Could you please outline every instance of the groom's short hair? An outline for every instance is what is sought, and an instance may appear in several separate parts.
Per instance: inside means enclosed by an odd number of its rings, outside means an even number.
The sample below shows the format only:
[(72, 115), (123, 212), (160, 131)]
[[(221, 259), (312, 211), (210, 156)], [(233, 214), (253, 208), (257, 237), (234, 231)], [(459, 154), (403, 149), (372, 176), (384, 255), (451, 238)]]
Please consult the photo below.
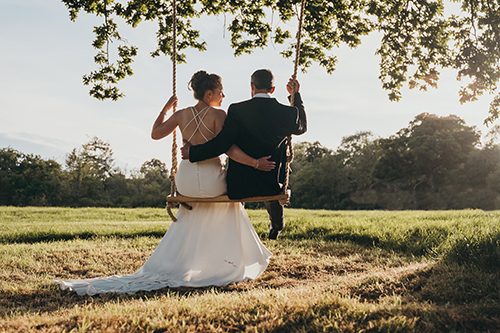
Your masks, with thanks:
[(259, 69), (254, 72), (251, 77), (251, 81), (257, 90), (265, 89), (269, 92), (274, 86), (274, 76), (271, 71), (272, 70), (266, 69)]

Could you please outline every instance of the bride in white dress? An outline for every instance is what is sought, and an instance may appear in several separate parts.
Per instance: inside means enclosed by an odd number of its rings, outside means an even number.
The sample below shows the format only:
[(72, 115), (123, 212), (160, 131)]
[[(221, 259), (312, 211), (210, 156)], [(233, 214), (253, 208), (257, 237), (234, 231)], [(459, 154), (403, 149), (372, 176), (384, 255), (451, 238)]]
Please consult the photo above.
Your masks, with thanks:
[[(136, 273), (120, 276), (116, 275), (79, 280), (54, 281), (63, 290), (69, 289), (78, 293), (92, 295), (110, 292), (119, 293), (130, 293), (160, 289), (166, 287), (190, 286), (194, 287), (226, 285), (235, 282), (255, 279), (261, 275), (268, 265), (271, 254), (264, 246), (256, 233), (242, 204), (238, 203), (194, 203), (191, 211), (180, 206), (177, 215), (177, 222), (172, 224), (153, 253), (143, 266)], [(198, 102), (195, 106), (177, 111), (170, 118), (166, 119), (166, 112), (177, 103), (177, 99), (171, 96), (153, 125), (152, 138), (156, 140), (166, 137), (179, 125), (184, 139), (196, 145), (212, 139), (221, 130), (226, 114), (223, 110), (213, 108), (220, 107), (224, 97), (221, 77), (200, 70), (191, 77), (190, 85)], [(197, 197), (212, 197), (226, 193), (225, 171), (220, 157), (193, 164), (183, 159), (175, 178), (178, 190), (183, 195)], [(234, 160), (247, 165), (256, 166), (261, 170), (271, 170), (275, 163), (267, 161), (267, 156), (257, 160), (245, 154), (238, 147), (234, 146), (226, 153)]]

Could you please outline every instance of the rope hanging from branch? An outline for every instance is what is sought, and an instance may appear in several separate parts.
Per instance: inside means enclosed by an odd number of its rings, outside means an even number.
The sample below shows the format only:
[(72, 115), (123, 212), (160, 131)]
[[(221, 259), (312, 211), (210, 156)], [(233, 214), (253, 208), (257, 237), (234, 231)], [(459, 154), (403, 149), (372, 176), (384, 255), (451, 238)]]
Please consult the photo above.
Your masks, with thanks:
[[(294, 68), (292, 78), (295, 80), (297, 77), (298, 68), (300, 57), (301, 38), (302, 34), (302, 28), (304, 17), (305, 0), (301, 0), (301, 4), (297, 34), (297, 41), (295, 57)], [(289, 178), (291, 170), (291, 163), (293, 160), (294, 155), (293, 154), (292, 137), (290, 134), (287, 138), (287, 144), (286, 151), (287, 159), (283, 189), (283, 190), (286, 195), (289, 184)], [(290, 205), (289, 199), (280, 200), (280, 205)], [(292, 93), (290, 103), (292, 107), (294, 104), (295, 90)]]
[[(173, 96), (176, 96), (176, 76), (177, 52), (176, 48), (177, 30), (177, 11), (176, 0), (172, 0), (172, 5), (173, 34), (172, 41), (172, 63), (173, 69), (172, 73), (173, 77)], [(177, 143), (177, 132), (176, 128), (173, 132), (172, 153), (172, 164), (170, 173), (169, 178), (171, 182), (171, 195), (174, 196), (177, 191), (175, 177), (178, 168), (177, 151), (178, 148)], [(173, 203), (167, 203), (167, 211), (172, 220), (175, 222), (177, 221), (176, 217), (173, 215), (172, 211)], [(173, 113), (177, 112), (175, 104), (173, 108)]]

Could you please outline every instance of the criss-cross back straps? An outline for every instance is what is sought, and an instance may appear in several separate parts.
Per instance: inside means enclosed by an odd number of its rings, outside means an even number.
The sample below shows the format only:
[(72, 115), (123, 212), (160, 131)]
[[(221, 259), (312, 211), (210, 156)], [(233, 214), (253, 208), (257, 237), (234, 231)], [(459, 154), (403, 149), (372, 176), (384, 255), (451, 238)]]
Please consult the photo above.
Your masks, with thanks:
[(203, 125), (207, 131), (208, 131), (212, 134), (215, 135), (215, 133), (207, 127), (203, 120), (207, 114), (210, 108), (210, 106), (208, 106), (203, 109), (200, 112), (196, 113), (196, 109), (193, 107), (191, 107), (191, 112), (192, 110), (193, 117), (184, 127), (181, 132), (183, 133), (186, 128), (194, 121), (196, 123), (196, 127), (193, 132), (189, 139), (186, 141), (190, 141), (199, 130), (200, 133), (206, 141), (209, 141), (200, 129), (200, 126)]

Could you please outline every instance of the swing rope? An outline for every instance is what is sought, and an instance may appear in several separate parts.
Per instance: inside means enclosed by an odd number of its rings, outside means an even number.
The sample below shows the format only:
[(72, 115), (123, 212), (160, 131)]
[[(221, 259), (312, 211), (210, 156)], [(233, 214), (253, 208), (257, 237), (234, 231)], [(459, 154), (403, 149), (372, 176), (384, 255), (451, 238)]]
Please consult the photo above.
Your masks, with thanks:
[[(298, 28), (296, 37), (297, 41), (295, 57), (294, 65), (294, 69), (292, 77), (295, 80), (297, 77), (298, 68), (300, 57), (301, 40), (302, 32), (302, 28), (304, 16), (305, 0), (302, 0), (301, 5)], [(287, 145), (286, 149), (287, 161), (285, 168), (285, 177), (283, 187), (283, 191), (286, 195), (289, 184), (289, 180), (291, 169), (291, 164), (294, 158), (292, 142), (292, 134), (287, 137)], [(281, 205), (290, 205), (289, 199), (288, 195), (286, 199), (279, 200)], [(291, 106), (294, 106), (295, 91), (293, 91), (291, 97), (290, 102)]]
[[(168, 201), (168, 199), (173, 198), (178, 194), (175, 179), (175, 175), (177, 172), (177, 167), (178, 163), (177, 158), (177, 150), (176, 129), (173, 133), (172, 154), (172, 165), (169, 178), (171, 182), (171, 195), (167, 200), (167, 211), (173, 222), (177, 221), (171, 210), (176, 203), (175, 201)], [(283, 187), (283, 191), (286, 198), (284, 199), (279, 199), (280, 205), (288, 205), (290, 204), (287, 192), (289, 184), (289, 173), (292, 171), (290, 165), (293, 160), (292, 136), (290, 134), (287, 138), (287, 145), (286, 150), (287, 160), (285, 170), (285, 177)], [(173, 33), (172, 44), (173, 50), (172, 54), (173, 70), (173, 95), (176, 96), (176, 66), (177, 46), (176, 42), (177, 34), (177, 11), (176, 0), (172, 0), (173, 12)], [(302, 29), (304, 16), (305, 0), (301, 0), (301, 5), (297, 35), (296, 34), (297, 41), (294, 68), (292, 78), (295, 80), (297, 76), (300, 54)], [(251, 198), (242, 200), (231, 200), (226, 198), (222, 201), (227, 202), (236, 201), (249, 202), (256, 201)], [(293, 107), (294, 103), (295, 91), (292, 91), (290, 103)], [(257, 200), (262, 201), (270, 197), (258, 197)], [(217, 198), (213, 198), (215, 202), (221, 202)], [(194, 202), (198, 199), (195, 198), (194, 200), (190, 200), (190, 202)], [(176, 112), (176, 108), (174, 105), (173, 112)], [(182, 205), (184, 203), (179, 201)]]
[[(177, 11), (176, 0), (173, 0), (172, 4), (173, 8), (173, 27), (172, 50), (173, 82), (173, 96), (176, 96), (176, 81), (177, 47), (176, 43), (177, 41)], [(173, 196), (177, 193), (177, 189), (175, 180), (175, 176), (177, 172), (178, 168), (177, 152), (178, 148), (177, 143), (177, 131), (175, 128), (173, 132), (172, 153), (172, 164), (170, 173), (169, 178), (171, 182), (171, 196)], [(177, 221), (176, 217), (173, 215), (172, 208), (175, 204), (168, 201), (167, 206), (167, 211), (172, 220), (175, 222)], [(175, 104), (173, 108), (173, 113), (177, 112)]]

